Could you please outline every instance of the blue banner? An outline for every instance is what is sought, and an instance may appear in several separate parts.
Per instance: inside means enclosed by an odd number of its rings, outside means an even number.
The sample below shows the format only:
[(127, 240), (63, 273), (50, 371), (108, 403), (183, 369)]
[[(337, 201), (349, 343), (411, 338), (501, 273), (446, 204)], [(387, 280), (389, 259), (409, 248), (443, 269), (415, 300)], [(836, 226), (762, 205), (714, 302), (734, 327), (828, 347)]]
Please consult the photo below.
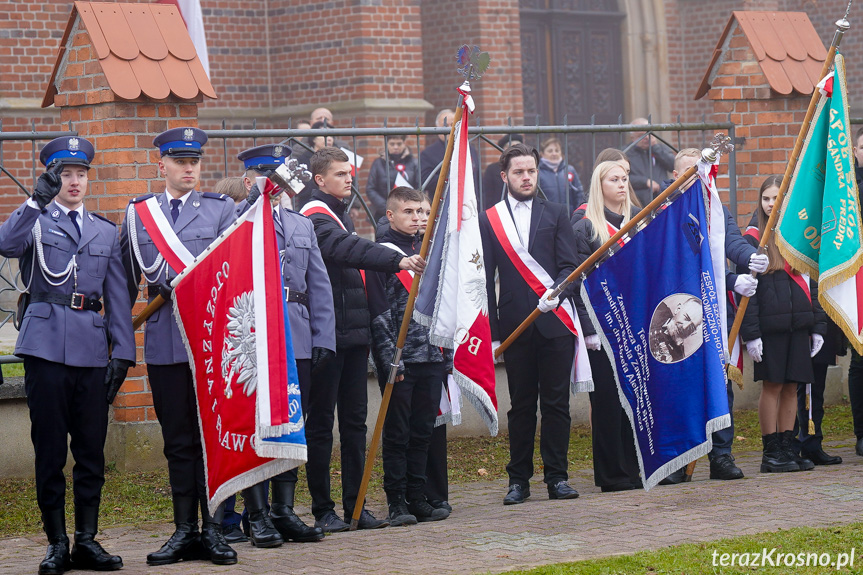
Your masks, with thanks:
[(621, 402), (632, 424), (643, 482), (647, 490), (672, 472), (708, 453), (712, 446), (711, 433), (730, 425), (719, 305), (721, 294), (716, 291), (709, 245), (705, 203), (700, 182), (696, 181), (691, 187), (616, 253), (602, 264), (583, 282), (582, 295), (614, 369)]

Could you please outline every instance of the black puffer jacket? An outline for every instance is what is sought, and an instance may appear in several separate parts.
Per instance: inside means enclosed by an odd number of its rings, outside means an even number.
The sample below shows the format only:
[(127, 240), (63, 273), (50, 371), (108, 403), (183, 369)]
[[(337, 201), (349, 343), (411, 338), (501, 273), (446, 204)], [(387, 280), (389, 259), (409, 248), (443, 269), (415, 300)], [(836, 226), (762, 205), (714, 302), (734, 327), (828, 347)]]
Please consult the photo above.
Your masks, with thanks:
[[(817, 300), (817, 283), (809, 281), (811, 301), (804, 291), (786, 271), (780, 270), (771, 273), (759, 274), (757, 292), (749, 301), (741, 327), (740, 334), (744, 342), (752, 341), (768, 334), (785, 333), (801, 330), (825, 336), (827, 329), (827, 317)], [(745, 236), (752, 245), (757, 245), (755, 238), (751, 236)], [(741, 272), (748, 273), (748, 269)]]
[(397, 175), (400, 171), (411, 187), (418, 189), (419, 185), (419, 172), (416, 158), (405, 148), (405, 153), (400, 157), (389, 155), (389, 167), (387, 167), (387, 157), (382, 155), (374, 161), (370, 169), (366, 187), (366, 195), (372, 206), (373, 213), (376, 220), (385, 215), (387, 198), (390, 192), (395, 186)]
[(352, 221), (345, 212), (346, 203), (319, 190), (312, 192), (312, 199), (322, 201), (339, 217), (346, 230), (327, 214), (312, 214), (309, 219), (313, 222), (321, 253), (332, 285), (336, 323), (336, 348), (370, 345), (369, 310), (362, 278), (359, 269), (395, 273), (403, 256), (392, 250), (356, 235)]
[[(367, 286), (371, 316), (372, 354), (380, 379), (385, 380), (389, 373), (389, 366), (394, 356), (396, 342), (407, 303), (409, 293), (399, 276), (393, 273), (369, 272), (367, 276)], [(404, 364), (445, 362), (450, 369), (452, 360), (451, 352), (429, 343), (429, 329), (412, 319), (409, 326), (398, 372), (401, 375), (404, 371)], [(390, 243), (395, 245), (408, 255), (419, 254), (422, 237), (406, 235), (390, 228), (383, 232), (377, 241), (381, 243)], [(405, 272), (405, 282), (411, 277)]]
[[(598, 238), (593, 238), (593, 224), (585, 215), (585, 209), (577, 209), (570, 219), (576, 240), (576, 261), (579, 266), (602, 245)], [(580, 283), (575, 289), (573, 297), (579, 317), (580, 324), (585, 335), (594, 335), (596, 331), (587, 312), (586, 306), (581, 297)], [(608, 222), (618, 228), (622, 225), (623, 216), (610, 211), (606, 207), (605, 216)], [(637, 208), (632, 208), (631, 216), (638, 213)]]

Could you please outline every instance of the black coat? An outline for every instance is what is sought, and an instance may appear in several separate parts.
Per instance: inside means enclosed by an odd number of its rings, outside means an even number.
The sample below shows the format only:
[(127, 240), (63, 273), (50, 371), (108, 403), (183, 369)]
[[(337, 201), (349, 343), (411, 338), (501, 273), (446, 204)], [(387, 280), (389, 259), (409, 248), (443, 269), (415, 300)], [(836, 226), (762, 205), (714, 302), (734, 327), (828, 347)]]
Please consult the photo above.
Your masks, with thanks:
[[(419, 184), (421, 187), (444, 159), (446, 149), (446, 145), (443, 140), (436, 139), (433, 143), (421, 151), (419, 164), (421, 172)], [(439, 170), (423, 189), (430, 199), (434, 196), (439, 178)], [(470, 146), (471, 157), (473, 168), (474, 182), (479, 182), (479, 167), (477, 161), (477, 153), (474, 147)]]
[(661, 144), (655, 144), (650, 151), (637, 147), (630, 148), (626, 153), (630, 163), (630, 170), (629, 179), (635, 193), (642, 205), (646, 206), (655, 196), (647, 185), (648, 179), (659, 183), (667, 177), (667, 173), (673, 171), (674, 154), (670, 149)]
[[(817, 282), (809, 281), (811, 302), (801, 287), (783, 269), (770, 273), (759, 275), (757, 293), (750, 299), (742, 322), (740, 334), (744, 342), (755, 340), (765, 334), (784, 333), (801, 330), (825, 336), (827, 329), (827, 316), (817, 301)], [(757, 246), (757, 242), (752, 236), (746, 236), (747, 241)]]
[[(480, 213), (480, 228), (483, 245), (489, 302), (489, 316), (492, 339), (498, 341), (505, 340), (537, 306), (539, 298), (515, 267), (494, 234), (487, 213)], [(537, 197), (533, 199), (528, 246), (528, 251), (553, 279), (555, 286), (562, 282), (576, 268), (573, 233), (564, 206)], [(541, 315), (527, 330), (531, 330), (535, 326), (544, 337), (551, 338), (572, 335), (561, 320), (550, 312)], [(500, 299), (495, 298), (495, 270), (499, 271)], [(562, 297), (568, 297), (573, 289), (571, 285)]]
[(387, 198), (390, 192), (395, 186), (398, 171), (397, 167), (402, 165), (404, 174), (410, 186), (419, 189), (419, 173), (416, 159), (409, 151), (405, 150), (405, 155), (399, 157), (389, 156), (389, 163), (386, 156), (382, 155), (374, 161), (370, 169), (366, 187), (366, 195), (372, 206), (373, 213), (376, 220), (385, 215)]
[(310, 218), (314, 226), (320, 250), (326, 266), (333, 292), (337, 348), (370, 345), (370, 315), (363, 281), (359, 269), (393, 273), (399, 270), (399, 264), (403, 256), (396, 252), (357, 235), (350, 217), (346, 213), (346, 203), (319, 190), (312, 192), (312, 199), (324, 202), (339, 218), (346, 230), (326, 214), (312, 214)]

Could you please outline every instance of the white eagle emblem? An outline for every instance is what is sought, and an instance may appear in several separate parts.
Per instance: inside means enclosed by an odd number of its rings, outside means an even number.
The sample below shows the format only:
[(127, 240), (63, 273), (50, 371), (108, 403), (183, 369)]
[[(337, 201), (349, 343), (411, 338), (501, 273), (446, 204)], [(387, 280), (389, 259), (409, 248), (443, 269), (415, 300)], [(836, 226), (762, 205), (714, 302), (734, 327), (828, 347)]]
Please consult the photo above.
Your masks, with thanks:
[(273, 157), (274, 157), (278, 158), (283, 156), (284, 154), (284, 150), (282, 146), (278, 145), (273, 148)]
[(68, 140), (68, 150), (71, 151), (77, 151), (79, 148), (79, 139), (73, 137)]
[(194, 137), (194, 130), (191, 128), (186, 128), (184, 132), (184, 140), (187, 141), (192, 141)]
[(255, 320), (254, 300), (252, 292), (245, 292), (236, 297), (228, 313), (227, 334), (224, 340), (221, 365), (223, 378), (226, 382), (225, 394), (228, 399), (232, 396), (231, 382), (237, 373), (236, 385), (243, 384), (243, 392), (249, 397), (256, 391), (257, 383)]

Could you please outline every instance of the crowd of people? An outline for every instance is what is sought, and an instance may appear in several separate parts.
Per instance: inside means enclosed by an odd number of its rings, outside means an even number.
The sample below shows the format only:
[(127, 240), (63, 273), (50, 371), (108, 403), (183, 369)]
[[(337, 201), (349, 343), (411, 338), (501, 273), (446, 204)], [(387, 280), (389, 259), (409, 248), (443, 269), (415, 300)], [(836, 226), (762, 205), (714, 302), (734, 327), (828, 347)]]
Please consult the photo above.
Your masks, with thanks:
[[(298, 477), (296, 468), (243, 491), (243, 511), (231, 499), (212, 514), (208, 510), (202, 447), (190, 360), (169, 305), (161, 307), (146, 321), (143, 356), (168, 463), (175, 533), (146, 560), (152, 566), (205, 558), (219, 565), (238, 562), (232, 544), (249, 539), (257, 547), (276, 547), (287, 541), (314, 542), (347, 529), (355, 511), (366, 456), (367, 376), (370, 356), (382, 390), (392, 367), (396, 381), (383, 433), (383, 466), (388, 515), (379, 519), (365, 508), (359, 512), (358, 529), (378, 529), (446, 519), (453, 510), (448, 501), (446, 427), (437, 412), (452, 368), (452, 353), (430, 343), (428, 328), (412, 320), (398, 366), (390, 364), (412, 277), (426, 268), (419, 251), (431, 208), (421, 185), (433, 181), (447, 144), (444, 136), (421, 152), (421, 171), (404, 139), (390, 136), (387, 152), (371, 166), (367, 189), (378, 223), (375, 241), (356, 234), (347, 210), (355, 175), (348, 155), (330, 137), (309, 139), (308, 165), (314, 181), (303, 199), (289, 190), (271, 200), (304, 415), (308, 455), (306, 471), (315, 525), (306, 525), (293, 510)], [(290, 146), (274, 143), (245, 150), (237, 156), (242, 176), (219, 181), (215, 192), (198, 191), (207, 134), (196, 128), (174, 128), (154, 137), (165, 191), (132, 199), (120, 228), (84, 207), (94, 147), (85, 138), (63, 137), (46, 144), (39, 158), (45, 166), (32, 194), (0, 228), (0, 255), (18, 258), (28, 290), (15, 353), (23, 358), (36, 462), (37, 500), (49, 545), (38, 572), (53, 575), (71, 569), (115, 570), (124, 564), (96, 541), (109, 407), (137, 358), (130, 312), (144, 284), (148, 301), (172, 299), (171, 282), (178, 274), (134, 207), (148, 201), (162, 212), (164, 237), (197, 256), (261, 197), (255, 177), (268, 175), (293, 155)], [(595, 484), (605, 493), (642, 487), (631, 427), (619, 399), (612, 367), (575, 285), (553, 300), (551, 290), (670, 183), (667, 171), (677, 178), (698, 161), (699, 151), (688, 147), (675, 154), (637, 132), (629, 152), (606, 148), (597, 156), (586, 192), (555, 137), (543, 141), (538, 151), (516, 134), (500, 139), (501, 158), (483, 174), (499, 195), (480, 215), (491, 333), (494, 349), (536, 308), (542, 314), (505, 352), (510, 405), (507, 506), (529, 499), (538, 409), (542, 413), (539, 451), (549, 499), (574, 499), (580, 495), (569, 483), (570, 391), (576, 336), (554, 312), (568, 304), (579, 316), (594, 383), (590, 396)], [(762, 472), (802, 471), (842, 461), (823, 451), (821, 425), (826, 368), (845, 347), (817, 301), (816, 286), (787, 265), (771, 240), (764, 255), (756, 249), (782, 182), (773, 175), (764, 180), (753, 222), (744, 235), (726, 209), (726, 243), (729, 319), (734, 319), (734, 298), (750, 297), (740, 335), (762, 384), (759, 411), (763, 441)], [(734, 435), (733, 426), (713, 434), (710, 479), (742, 479), (731, 452)], [(849, 374), (858, 454), (863, 455), (863, 359), (855, 353)], [(71, 550), (65, 523), (65, 465), (69, 435), (74, 462), (75, 531)], [(337, 417), (340, 438), (342, 497), (340, 514), (331, 494), (333, 431)], [(324, 108), (312, 116), (310, 126), (333, 124)], [(812, 383), (812, 433), (803, 388)], [(452, 122), (452, 111), (443, 110), (435, 121), (440, 127)], [(863, 131), (854, 150), (863, 158)], [(680, 482), (678, 471), (662, 483)], [(734, 395), (728, 382), (729, 408)]]

